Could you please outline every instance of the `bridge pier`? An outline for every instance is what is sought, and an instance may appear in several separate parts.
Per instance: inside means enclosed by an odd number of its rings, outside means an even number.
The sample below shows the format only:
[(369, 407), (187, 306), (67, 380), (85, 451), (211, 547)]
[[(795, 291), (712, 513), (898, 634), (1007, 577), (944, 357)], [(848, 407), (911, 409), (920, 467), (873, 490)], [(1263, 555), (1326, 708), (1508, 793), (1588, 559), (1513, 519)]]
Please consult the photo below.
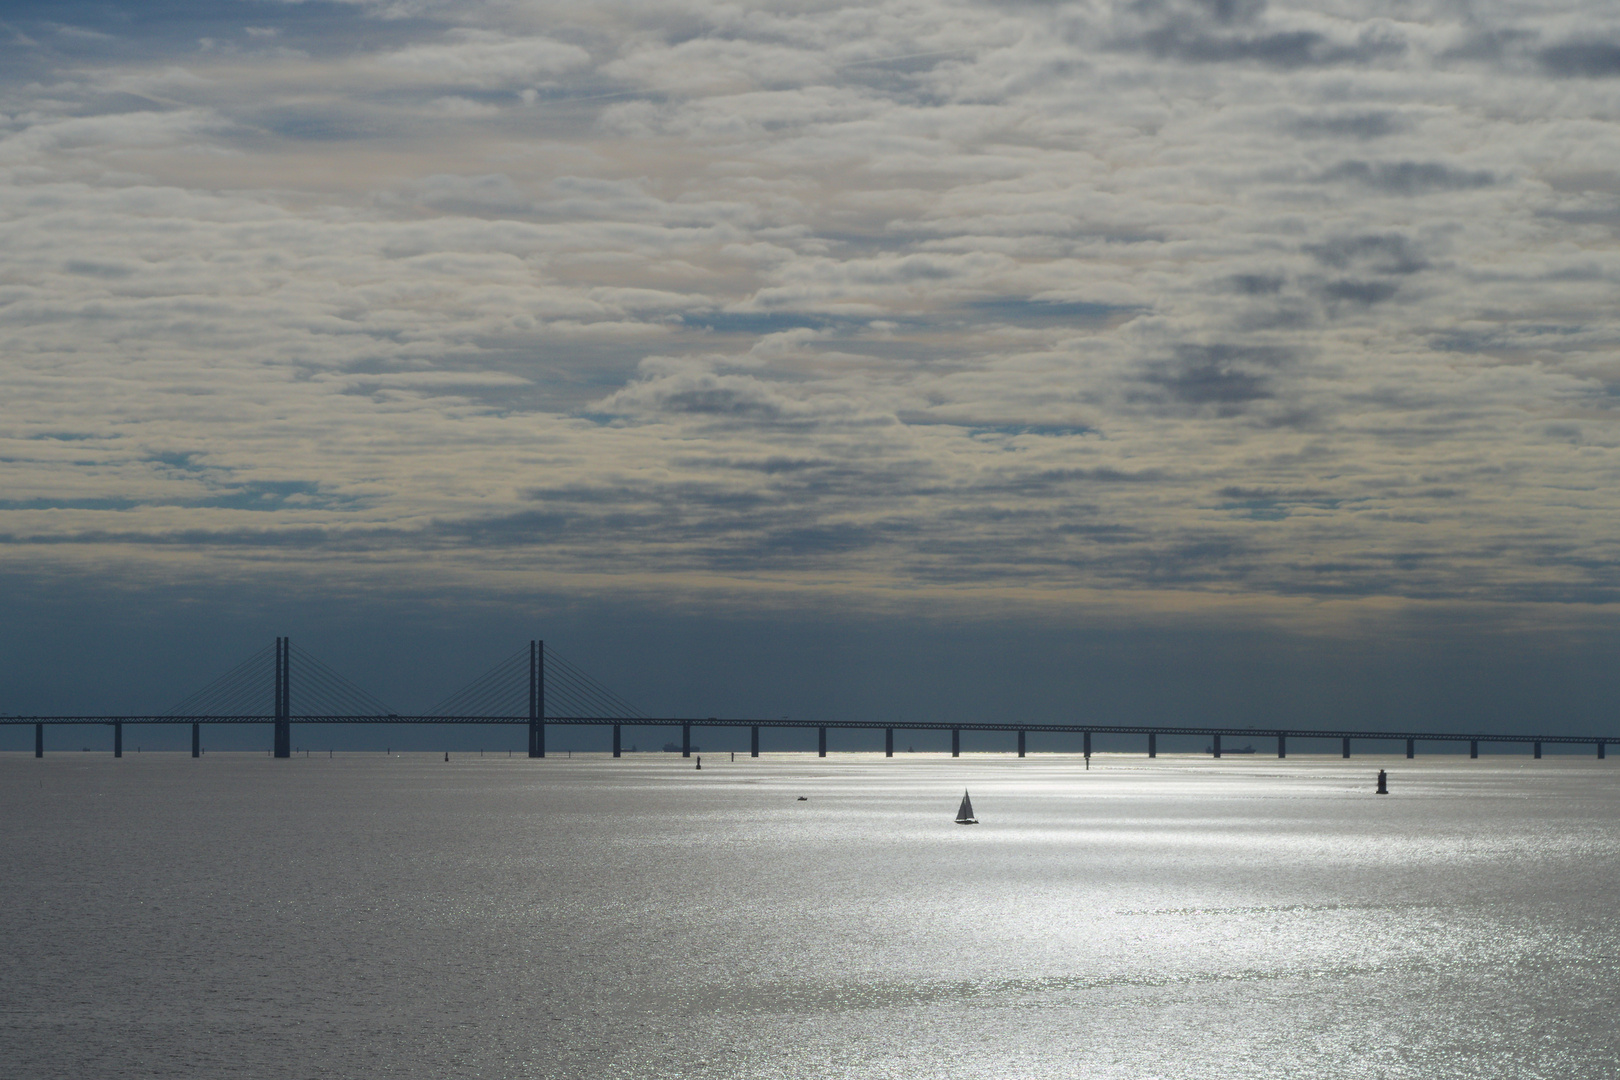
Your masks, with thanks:
[(754, 724), (751, 728), (751, 741), (750, 754), (752, 758), (759, 758), (759, 726)]
[(1542, 743), (1538, 740), (1533, 743), (1533, 755), (1535, 759), (1540, 759), (1542, 756)]
[(885, 729), (885, 757), (892, 758), (894, 754), (894, 741), (893, 736), (894, 732), (892, 726)]
[(1083, 755), (1088, 761), (1092, 754), (1091, 737), (1091, 732), (1087, 731), (1083, 733)]
[(200, 723), (194, 722), (191, 726), (191, 755), (194, 759), (200, 757)]
[(1345, 759), (1349, 759), (1351, 755), (1351, 749), (1350, 751), (1351, 742), (1349, 738), (1345, 737), (1342, 742), (1342, 757)]
[[(35, 723), (35, 747), (34, 756), (37, 758), (43, 758), (43, 729), (44, 725), (41, 723)], [(1599, 756), (1602, 756), (1600, 743), (1600, 749)]]
[(1277, 756), (1280, 760), (1287, 757), (1286, 737), (1286, 733), (1279, 732), (1277, 737), (1278, 741)]
[(1411, 739), (1406, 739), (1406, 756), (1409, 760), (1415, 757), (1415, 740)]
[(612, 757), (617, 758), (621, 758), (621, 725), (614, 724), (612, 730)]
[(122, 723), (113, 723), (114, 735), (114, 754), (115, 758), (121, 758), (123, 754)]
[(1478, 740), (1470, 740), (1470, 759), (1478, 759)]
[(1148, 758), (1156, 758), (1156, 733), (1149, 733), (1148, 738)]
[(1221, 737), (1219, 734), (1214, 734), (1212, 743), (1213, 757), (1217, 759), (1221, 758), (1222, 754)]
[(1017, 756), (1023, 759), (1026, 755), (1026, 733), (1020, 729), (1017, 734)]
[(825, 758), (827, 754), (826, 726), (822, 726), (818, 728), (818, 757)]
[(691, 739), (690, 735), (691, 725), (688, 723), (682, 723), (682, 754), (683, 758), (690, 758), (691, 754)]
[(1597, 754), (1597, 758), (1601, 760), (1605, 759), (1605, 753), (1606, 747), (1604, 741), (1600, 741), (1596, 744)]
[(960, 728), (952, 727), (952, 745), (951, 754), (952, 758), (959, 757), (960, 751)]

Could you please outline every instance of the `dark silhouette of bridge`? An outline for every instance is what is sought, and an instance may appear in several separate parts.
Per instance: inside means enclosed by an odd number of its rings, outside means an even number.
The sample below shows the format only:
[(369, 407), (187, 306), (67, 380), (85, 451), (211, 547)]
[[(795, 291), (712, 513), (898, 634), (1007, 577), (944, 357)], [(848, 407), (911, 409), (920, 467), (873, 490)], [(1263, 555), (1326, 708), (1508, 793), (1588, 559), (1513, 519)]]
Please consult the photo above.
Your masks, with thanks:
[[(122, 757), (124, 725), (191, 725), (193, 758), (201, 754), (201, 725), (263, 724), (272, 726), (272, 754), (280, 759), (290, 757), (292, 724), (527, 725), (529, 758), (546, 757), (546, 725), (612, 726), (612, 757), (620, 757), (623, 727), (681, 727), (683, 757), (692, 755), (692, 728), (750, 728), (752, 756), (758, 757), (760, 729), (818, 729), (818, 756), (826, 757), (829, 729), (884, 729), (886, 756), (894, 756), (894, 731), (950, 731), (952, 756), (959, 756), (961, 732), (1016, 732), (1018, 757), (1025, 757), (1028, 733), (1081, 734), (1084, 757), (1092, 756), (1092, 735), (1144, 735), (1148, 757), (1156, 757), (1159, 736), (1195, 736), (1210, 739), (1209, 753), (1222, 757), (1222, 737), (1276, 738), (1277, 758), (1286, 758), (1288, 738), (1341, 741), (1342, 757), (1350, 758), (1352, 741), (1404, 742), (1407, 758), (1415, 757), (1417, 743), (1469, 744), (1471, 758), (1478, 758), (1480, 744), (1527, 744), (1538, 759), (1545, 743), (1593, 745), (1600, 760), (1614, 738), (1541, 733), (1519, 734), (1289, 728), (1275, 729), (1213, 725), (1166, 725), (1004, 722), (999, 720), (894, 723), (889, 721), (663, 717), (644, 716), (574, 664), (532, 641), (421, 715), (400, 714), (282, 636), (165, 713), (148, 715), (0, 716), (0, 725), (35, 725), (35, 757), (43, 757), (46, 725), (103, 725), (112, 727), (114, 757)], [(300, 712), (294, 712), (294, 671)]]

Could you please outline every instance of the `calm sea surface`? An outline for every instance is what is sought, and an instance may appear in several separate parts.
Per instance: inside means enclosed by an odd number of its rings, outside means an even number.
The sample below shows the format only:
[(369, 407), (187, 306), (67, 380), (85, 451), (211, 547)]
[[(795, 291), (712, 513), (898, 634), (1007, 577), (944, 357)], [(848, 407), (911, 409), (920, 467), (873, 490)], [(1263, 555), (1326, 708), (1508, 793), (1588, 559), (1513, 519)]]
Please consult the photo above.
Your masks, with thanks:
[[(549, 759), (360, 755), (278, 761), (246, 754), (0, 756), (0, 1073), (7, 1077), (726, 1077), (749, 1078), (1620, 1077), (1620, 760), (1499, 758), (1244, 759), (1097, 757), (1089, 774), (1073, 757), (767, 756), (757, 761), (706, 754), (701, 773), (674, 754)], [(982, 825), (952, 824), (962, 789), (970, 788)], [(1390, 769), (1392, 796), (1370, 794), (1378, 767)]]

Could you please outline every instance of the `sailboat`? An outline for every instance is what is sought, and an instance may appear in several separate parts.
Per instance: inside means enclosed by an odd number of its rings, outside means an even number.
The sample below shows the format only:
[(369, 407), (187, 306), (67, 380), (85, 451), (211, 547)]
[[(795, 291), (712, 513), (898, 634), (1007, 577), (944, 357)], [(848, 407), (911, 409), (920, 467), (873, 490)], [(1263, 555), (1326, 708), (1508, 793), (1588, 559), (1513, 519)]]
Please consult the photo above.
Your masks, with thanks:
[(960, 805), (956, 819), (956, 824), (977, 824), (978, 822), (975, 816), (970, 799), (966, 790)]

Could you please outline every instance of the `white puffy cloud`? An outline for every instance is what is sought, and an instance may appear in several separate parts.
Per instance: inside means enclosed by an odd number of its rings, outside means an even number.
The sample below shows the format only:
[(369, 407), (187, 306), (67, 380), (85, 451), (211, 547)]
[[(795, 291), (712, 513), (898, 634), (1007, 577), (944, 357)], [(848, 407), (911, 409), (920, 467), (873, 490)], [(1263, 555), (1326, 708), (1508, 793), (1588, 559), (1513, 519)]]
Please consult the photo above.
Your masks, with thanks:
[(451, 30), (443, 42), (414, 44), (376, 57), (377, 64), (432, 83), (492, 87), (543, 79), (589, 65), (590, 53), (578, 46), (541, 37), (512, 38), (493, 31), (460, 28)]

